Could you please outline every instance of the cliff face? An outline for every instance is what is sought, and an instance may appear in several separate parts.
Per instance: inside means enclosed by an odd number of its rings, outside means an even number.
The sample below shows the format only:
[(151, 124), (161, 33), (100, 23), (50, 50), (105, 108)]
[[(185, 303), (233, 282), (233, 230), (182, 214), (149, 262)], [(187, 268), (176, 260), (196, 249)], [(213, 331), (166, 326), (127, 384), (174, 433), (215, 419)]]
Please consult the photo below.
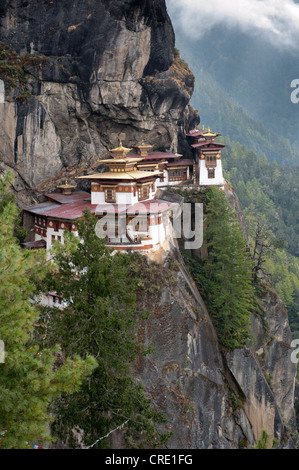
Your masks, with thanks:
[(4, 0), (0, 7), (0, 78), (4, 80), (6, 88), (6, 102), (0, 105), (0, 123), (1, 135), (0, 158), (2, 168), (10, 167), (14, 169), (16, 177), (15, 186), (20, 204), (29, 201), (41, 191), (51, 190), (61, 178), (72, 178), (82, 170), (97, 166), (97, 159), (107, 157), (107, 150), (116, 146), (120, 137), (127, 146), (137, 143), (143, 138), (157, 149), (168, 149), (189, 152), (183, 133), (199, 121), (198, 115), (188, 104), (193, 90), (194, 78), (190, 71), (175, 53), (173, 28), (167, 14), (164, 0), (138, 2), (134, 0), (123, 1), (101, 0), (66, 0), (62, 2), (55, 0), (28, 1), (24, 0)]
[[(298, 444), (294, 403), (294, 394), (296, 366), (291, 360), (292, 349), (290, 344), (292, 340), (286, 310), (266, 278), (262, 282), (262, 299), (263, 312), (251, 316), (251, 343), (249, 347), (227, 352), (221, 350), (209, 311), (185, 266), (177, 248), (169, 258), (169, 264), (161, 265), (161, 290), (140, 301), (152, 311), (150, 318), (142, 326), (142, 339), (147, 344), (154, 343), (155, 353), (141, 360), (136, 366), (137, 376), (160, 409), (166, 414), (173, 435), (167, 443), (168, 448), (202, 449), (211, 448), (252, 448), (265, 430), (269, 437), (268, 445), (276, 444), (278, 448), (295, 448)], [(242, 222), (243, 218), (238, 199), (233, 189), (226, 186), (226, 193)]]
[[(0, 105), (0, 169), (13, 168), (16, 177), (14, 185), (20, 205), (34, 201), (46, 191), (52, 190), (64, 178), (72, 179), (79, 173), (97, 167), (99, 158), (106, 158), (108, 149), (117, 145), (120, 137), (127, 147), (144, 140), (159, 149), (171, 149), (189, 155), (184, 133), (200, 121), (197, 114), (188, 104), (193, 88), (194, 76), (175, 52), (173, 31), (163, 0), (126, 1), (110, 0), (2, 0), (0, 8), (0, 78), (6, 82), (6, 102)], [(294, 392), (295, 365), (290, 360), (290, 346), (291, 336), (285, 309), (269, 285), (264, 292), (264, 303), (267, 319), (256, 316), (252, 318), (253, 347), (223, 355), (208, 310), (177, 252), (172, 253), (179, 263), (160, 267), (161, 288), (140, 301), (151, 309), (150, 319), (142, 324), (141, 339), (156, 346), (156, 352), (136, 363), (136, 376), (153, 398), (157, 407), (166, 414), (173, 434), (167, 446), (173, 448), (235, 448), (253, 445), (265, 429), (272, 440), (277, 438), (279, 447), (293, 447), (296, 441), (296, 432), (293, 396)], [(227, 194), (243, 222), (241, 210), (233, 190), (227, 188)]]

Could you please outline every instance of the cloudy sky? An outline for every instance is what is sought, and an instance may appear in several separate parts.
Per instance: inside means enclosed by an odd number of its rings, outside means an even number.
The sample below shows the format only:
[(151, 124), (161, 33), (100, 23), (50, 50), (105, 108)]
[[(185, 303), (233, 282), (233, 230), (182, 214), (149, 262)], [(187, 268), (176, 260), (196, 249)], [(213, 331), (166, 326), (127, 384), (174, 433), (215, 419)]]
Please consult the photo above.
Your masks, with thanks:
[(169, 13), (171, 18), (175, 18), (175, 25), (183, 28), (186, 34), (195, 37), (199, 37), (203, 35), (213, 27), (219, 24), (225, 25), (231, 29), (236, 29), (252, 35), (261, 35), (276, 46), (298, 50), (299, 42), (299, 2), (294, 0), (166, 0)]

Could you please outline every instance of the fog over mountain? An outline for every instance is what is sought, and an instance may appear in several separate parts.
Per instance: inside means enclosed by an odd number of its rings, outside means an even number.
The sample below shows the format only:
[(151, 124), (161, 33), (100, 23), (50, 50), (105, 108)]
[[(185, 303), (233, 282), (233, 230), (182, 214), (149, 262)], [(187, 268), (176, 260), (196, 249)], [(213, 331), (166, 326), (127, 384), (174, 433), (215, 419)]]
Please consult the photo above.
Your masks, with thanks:
[[(225, 132), (230, 139), (248, 143), (248, 135), (252, 139), (252, 148), (259, 152), (259, 138), (252, 129), (252, 122), (248, 121), (246, 137), (242, 127), (242, 135), (237, 134), (237, 120), (233, 127), (234, 131), (228, 134), (228, 122), (233, 116), (222, 113), (214, 98), (214, 93), (223, 94), (223, 99), (230, 101), (231, 105), (241, 108), (250, 119), (255, 121), (255, 128), (261, 127), (263, 136), (269, 131), (267, 138), (271, 143), (271, 150), (264, 140), (261, 150), (269, 160), (275, 160), (282, 164), (292, 164), (299, 165), (299, 103), (295, 104), (291, 102), (292, 81), (299, 78), (299, 58), (296, 48), (299, 38), (299, 1), (285, 0), (280, 1), (272, 0), (232, 0), (226, 1), (212, 0), (208, 3), (201, 0), (167, 0), (168, 11), (174, 26), (177, 47), (195, 75), (196, 83), (192, 103), (199, 111), (202, 121), (221, 126), (220, 132)], [(297, 156), (291, 155), (289, 151), (273, 153), (274, 140), (281, 137), (289, 140)], [(288, 141), (283, 146), (288, 147)]]
[(269, 41), (273, 45), (278, 47), (292, 49), (295, 54), (299, 36), (299, 7), (298, 2), (291, 0), (211, 0), (207, 2), (203, 0), (168, 0), (168, 6), (170, 13), (178, 18), (177, 26), (182, 28), (190, 37), (199, 38), (209, 31), (215, 26), (220, 25), (224, 25), (233, 30), (243, 32), (252, 36), (258, 36)]

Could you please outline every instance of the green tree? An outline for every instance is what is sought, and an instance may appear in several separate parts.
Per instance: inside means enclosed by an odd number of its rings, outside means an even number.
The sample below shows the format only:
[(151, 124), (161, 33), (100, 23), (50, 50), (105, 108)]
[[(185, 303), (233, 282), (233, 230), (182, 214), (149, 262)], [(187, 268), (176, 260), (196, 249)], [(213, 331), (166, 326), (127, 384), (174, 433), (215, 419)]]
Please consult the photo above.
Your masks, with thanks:
[(241, 203), (251, 241), (252, 250), (255, 260), (255, 272), (258, 273), (260, 267), (273, 283), (275, 289), (287, 308), (290, 324), (294, 337), (298, 338), (299, 332), (299, 275), (298, 266), (299, 244), (298, 238), (299, 228), (298, 220), (299, 202), (298, 178), (299, 172), (299, 167), (283, 168), (274, 163), (268, 163), (244, 146), (234, 142), (230, 143), (226, 138), (227, 146), (223, 152), (223, 162), (226, 178), (234, 187)]
[(206, 295), (208, 307), (213, 317), (218, 333), (220, 342), (231, 349), (245, 345), (249, 338), (248, 333), (249, 317), (253, 309), (252, 263), (251, 258), (247, 250), (246, 241), (235, 213), (229, 205), (224, 193), (216, 188), (210, 188), (206, 195), (206, 225), (205, 236), (208, 255), (204, 261), (204, 267), (209, 283)]
[(135, 290), (139, 281), (135, 274), (139, 262), (137, 256), (121, 253), (111, 254), (111, 250), (106, 248), (105, 241), (96, 235), (95, 227), (97, 218), (86, 210), (83, 219), (78, 222), (78, 239), (70, 233), (66, 234), (64, 246), (56, 244), (54, 258), (59, 272), (54, 276), (48, 276), (47, 288), (56, 290), (68, 306), (62, 311), (52, 309), (51, 320), (46, 324), (48, 341), (59, 340), (65, 352), (70, 355), (77, 353), (84, 354), (89, 353), (97, 358), (97, 366), (91, 378), (85, 381), (79, 392), (71, 397), (65, 397), (57, 401), (55, 411), (57, 418), (55, 425), (56, 431), (64, 441), (71, 438), (73, 426), (78, 426), (83, 432), (84, 445), (91, 445), (97, 441), (96, 447), (106, 447), (108, 442), (103, 437), (112, 430), (125, 423), (124, 432), (127, 447), (157, 446), (161, 444), (166, 436), (158, 433), (157, 424), (164, 421), (163, 416), (154, 411), (141, 386), (135, 383), (132, 377), (133, 362), (139, 355), (147, 353), (137, 339), (138, 327), (138, 316)]
[(76, 354), (71, 360), (66, 359), (60, 368), (57, 363), (58, 347), (42, 349), (33, 341), (35, 326), (38, 321), (39, 313), (32, 301), (35, 291), (34, 284), (32, 278), (41, 278), (45, 273), (44, 258), (33, 251), (22, 250), (14, 235), (15, 222), (19, 212), (9, 191), (9, 185), (12, 178), (10, 173), (0, 177), (0, 334), (0, 338), (5, 348), (5, 360), (0, 365), (0, 448), (26, 448), (29, 443), (37, 443), (44, 445), (50, 441), (49, 425), (50, 419), (49, 406), (53, 399), (63, 393), (72, 393), (77, 390), (83, 378), (93, 370), (95, 363), (91, 357), (87, 357), (85, 361), (81, 360)]

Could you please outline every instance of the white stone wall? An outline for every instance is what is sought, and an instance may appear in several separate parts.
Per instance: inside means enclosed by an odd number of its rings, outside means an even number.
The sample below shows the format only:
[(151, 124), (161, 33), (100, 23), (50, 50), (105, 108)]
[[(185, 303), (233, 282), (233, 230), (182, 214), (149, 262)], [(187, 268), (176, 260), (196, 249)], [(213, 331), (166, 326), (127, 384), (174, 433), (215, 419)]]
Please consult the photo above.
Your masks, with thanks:
[(64, 241), (64, 229), (60, 229), (57, 231), (54, 230), (54, 228), (48, 227), (47, 230), (47, 240), (46, 238), (47, 244), (47, 250), (50, 250), (53, 244), (52, 241), (52, 235), (54, 235), (55, 239), (55, 241), (58, 240), (59, 235), (61, 238), (61, 240), (60, 240), (63, 245)]
[[(159, 232), (158, 225), (150, 225), (149, 228), (148, 232), (149, 236), (152, 240), (152, 242), (154, 245), (158, 243), (159, 243)], [(150, 216), (150, 219), (155, 218), (155, 216)]]
[[(121, 186), (124, 187), (128, 186), (130, 190), (127, 192), (116, 192), (116, 204), (124, 204), (133, 205), (138, 202), (143, 202), (138, 200), (138, 190), (136, 186), (136, 196), (130, 189), (135, 186), (135, 183), (131, 184), (126, 184), (122, 183)], [(91, 204), (106, 204), (104, 203), (110, 204), (105, 201), (105, 192), (103, 191), (99, 192), (95, 191), (91, 191)], [(147, 200), (153, 199), (156, 190), (154, 184), (154, 189), (150, 189), (149, 196)]]
[(116, 195), (116, 203), (119, 204), (127, 204), (132, 205), (138, 202), (138, 194), (136, 190), (136, 194), (134, 197), (134, 192), (127, 192), (129, 193), (121, 192), (117, 192)]
[(105, 203), (105, 196), (104, 192), (98, 192), (92, 191), (91, 194), (91, 204), (101, 204)]
[(213, 178), (208, 178), (208, 169), (207, 169), (205, 160), (199, 160), (199, 185), (205, 186), (208, 185), (222, 185), (224, 184), (221, 159), (217, 159), (217, 165), (215, 168), (215, 177)]
[(168, 172), (167, 170), (163, 170), (164, 178), (164, 180), (165, 181), (161, 182), (159, 177), (156, 181), (156, 187), (164, 186), (168, 186), (169, 185), (169, 181)]
[(166, 228), (163, 222), (162, 223), (155, 225), (151, 225), (149, 228), (149, 235), (152, 239), (153, 246), (154, 245), (161, 244), (165, 241), (166, 237), (167, 226)]

